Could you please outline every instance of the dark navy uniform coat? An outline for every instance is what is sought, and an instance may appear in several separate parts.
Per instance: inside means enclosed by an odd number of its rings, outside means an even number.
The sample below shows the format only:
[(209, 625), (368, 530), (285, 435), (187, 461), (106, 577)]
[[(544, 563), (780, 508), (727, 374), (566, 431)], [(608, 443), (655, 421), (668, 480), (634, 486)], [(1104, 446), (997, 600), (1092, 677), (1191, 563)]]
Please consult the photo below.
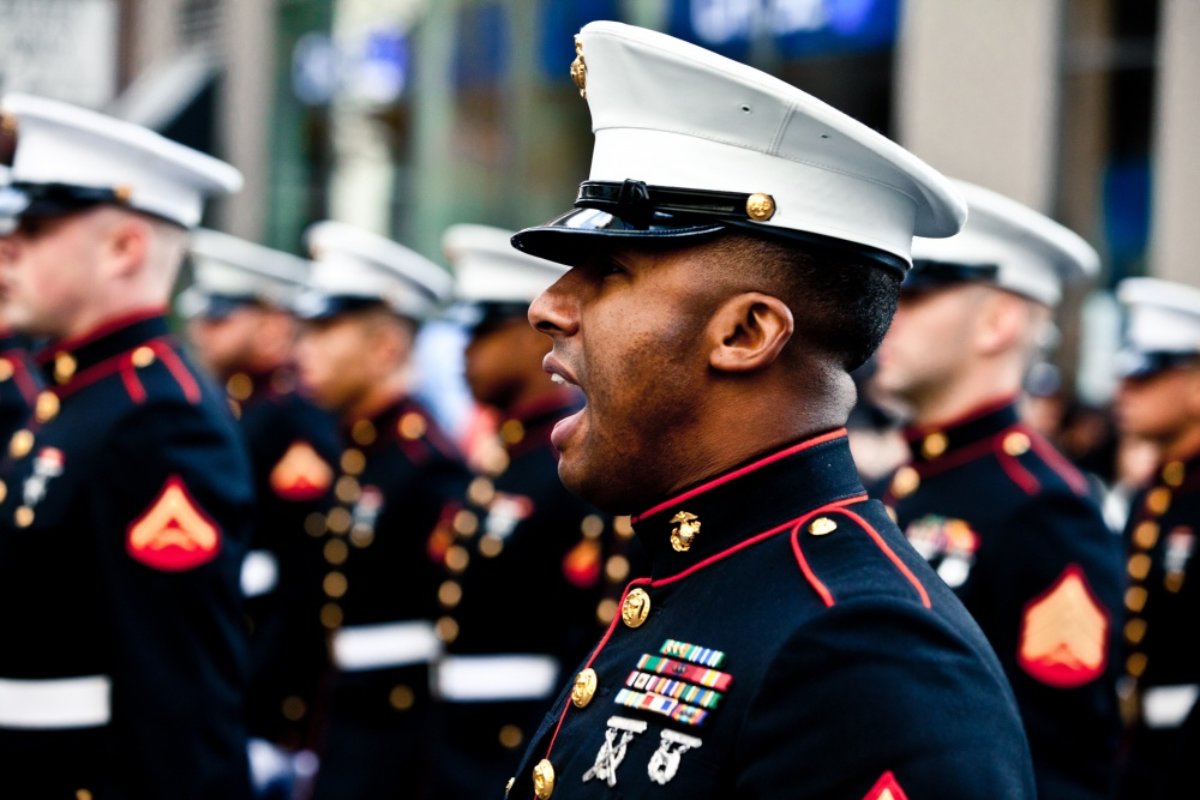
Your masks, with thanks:
[(429, 770), (430, 664), (439, 649), (434, 627), (438, 569), (427, 553), (427, 540), (448, 501), (463, 495), (469, 475), (459, 455), (429, 413), (413, 399), (402, 399), (373, 418), (353, 420), (347, 427), (335, 485), (338, 501), (327, 515), (319, 537), (326, 564), (320, 587), (325, 596), (318, 616), (328, 631), (333, 668), (320, 739), (321, 766), (316, 789), (317, 800), (409, 798), (418, 795)]
[(35, 417), (9, 439), (0, 468), (0, 602), (9, 610), (0, 655), (0, 796), (39, 798), (248, 798), (243, 699), (246, 651), (238, 576), (247, 537), (251, 497), (249, 468), (224, 397), (202, 378), (169, 334), (163, 317), (142, 315), (114, 322), (84, 339), (61, 343), (43, 352), (48, 390), (38, 398)]
[(241, 575), (251, 633), (251, 682), (248, 703), (250, 733), (293, 749), (307, 742), (316, 690), (326, 662), (325, 634), (318, 617), (322, 596), (319, 583), (325, 572), (317, 537), (306, 535), (306, 522), (312, 527), (332, 505), (335, 468), (340, 452), (336, 420), (297, 391), (290, 371), (282, 368), (263, 374), (235, 373), (226, 380), (226, 391), (234, 408), (251, 457), (256, 497), (252, 542)]
[(1127, 749), (1121, 796), (1133, 800), (1183, 797), (1196, 793), (1195, 764), (1200, 754), (1200, 708), (1196, 701), (1200, 688), (1200, 650), (1197, 646), (1197, 632), (1200, 621), (1200, 566), (1197, 562), (1197, 536), (1200, 532), (1200, 455), (1184, 461), (1172, 461), (1161, 466), (1152, 484), (1135, 496), (1125, 534), (1128, 551), (1125, 603), (1129, 617), (1124, 630), (1124, 653), (1121, 688), (1127, 720)]
[(32, 409), (41, 388), (41, 378), (21, 338), (0, 331), (0, 439), (5, 440), (22, 425)]
[(652, 577), (630, 582), (618, 617), (541, 724), (509, 788), (509, 798), (848, 798), (1033, 798), (1034, 790), (1028, 749), (1010, 689), (988, 644), (959, 601), (907, 544), (878, 502), (867, 500), (841, 430), (777, 451), (682, 493), (636, 516), (633, 524), (653, 563)]
[(1049, 798), (1101, 798), (1111, 796), (1119, 720), (1115, 700), (1115, 667), (1113, 649), (1120, 624), (1119, 544), (1104, 523), (1083, 476), (1037, 434), (1020, 423), (1013, 403), (1006, 401), (978, 411), (946, 427), (909, 431), (912, 461), (894, 474), (882, 496), (909, 540), (954, 590), (988, 637), (1009, 677), (1027, 729), (1041, 796)]
[[(430, 543), (445, 567), (438, 593), (443, 625), (454, 628), (439, 675), (447, 682), (439, 709), (439, 763), (436, 797), (474, 799), (504, 783), (511, 773), (523, 747), (567, 673), (586, 653), (602, 629), (595, 618), (609, 573), (625, 583), (630, 569), (626, 555), (614, 552), (617, 540), (611, 520), (566, 490), (558, 477), (556, 456), (548, 436), (555, 423), (578, 408), (578, 398), (568, 393), (556, 393), (534, 404), (513, 410), (499, 424), (499, 442), (479, 459), (486, 473), (472, 480), (464, 499), (452, 505)], [(498, 673), (510, 665), (517, 672), (509, 678)], [(529, 609), (538, 609), (537, 622), (531, 625)]]

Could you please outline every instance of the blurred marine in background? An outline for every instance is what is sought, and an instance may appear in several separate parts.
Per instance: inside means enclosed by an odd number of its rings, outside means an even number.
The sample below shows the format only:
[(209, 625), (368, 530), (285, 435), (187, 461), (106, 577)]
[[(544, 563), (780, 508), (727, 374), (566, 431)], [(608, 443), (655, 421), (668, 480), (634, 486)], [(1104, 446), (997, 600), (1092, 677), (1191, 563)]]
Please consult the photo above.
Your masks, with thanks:
[(1152, 442), (1161, 455), (1150, 482), (1134, 496), (1125, 532), (1127, 585), (1124, 599), (1129, 618), (1123, 629), (1125, 652), (1119, 666), (1123, 674), (1119, 686), (1127, 734), (1120, 797), (1126, 800), (1161, 800), (1195, 795), (1195, 762), (1200, 753), (1200, 650), (1196, 646), (1197, 623), (1200, 618), (1200, 575), (1194, 574), (1197, 540), (1200, 530), (1200, 289), (1156, 279), (1140, 278), (1121, 282), (1117, 297), (1128, 312), (1126, 344), (1121, 363), (1122, 379), (1116, 402), (1117, 425), (1123, 434)]
[(9, 438), (0, 466), (0, 601), (11, 610), (0, 651), (0, 794), (24, 797), (107, 798), (247, 798), (249, 793), (243, 701), (247, 651), (237, 581), (252, 518), (249, 463), (223, 397), (210, 385), (168, 333), (165, 308), (186, 248), (186, 230), (199, 223), (204, 197), (238, 190), (242, 177), (233, 167), (162, 138), (146, 129), (63, 104), (31, 97), (9, 96), (0, 101), (1, 130), (17, 136), (10, 185), (0, 193), (0, 217), (15, 217), (16, 227), (3, 237), (0, 284), (5, 325), (48, 342), (38, 358), (47, 388), (37, 396), (32, 417)]
[(1080, 237), (1033, 210), (977, 186), (958, 183), (970, 206), (965, 229), (953, 239), (913, 241), (914, 267), (903, 284), (898, 312), (878, 352), (871, 390), (904, 402), (913, 414), (906, 434), (912, 461), (895, 472), (880, 494), (909, 540), (959, 596), (994, 646), (1014, 689), (1031, 746), (1040, 796), (1050, 798), (1106, 798), (1112, 794), (1118, 725), (1113, 648), (1120, 623), (1120, 574), (1117, 542), (1104, 523), (1085, 478), (1041, 436), (1018, 419), (1017, 404), (1022, 383), (1065, 284), (1095, 273), (1099, 257)]

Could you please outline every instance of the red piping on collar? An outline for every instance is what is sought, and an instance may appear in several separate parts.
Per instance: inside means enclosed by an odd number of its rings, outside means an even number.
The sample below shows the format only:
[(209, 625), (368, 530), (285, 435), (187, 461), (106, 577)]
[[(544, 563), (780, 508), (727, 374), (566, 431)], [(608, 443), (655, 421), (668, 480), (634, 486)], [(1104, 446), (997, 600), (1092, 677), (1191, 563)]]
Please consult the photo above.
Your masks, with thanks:
[(45, 364), (52, 360), (58, 353), (74, 351), (91, 342), (136, 323), (165, 315), (168, 310), (162, 306), (150, 307), (111, 318), (81, 334), (52, 343), (41, 349), (36, 356), (38, 364)]
[(156, 339), (152, 339), (100, 361), (77, 373), (63, 385), (51, 388), (60, 398), (64, 398), (112, 374), (120, 369), (122, 365), (130, 359), (132, 351), (138, 347), (164, 341), (162, 337)]
[(635, 524), (651, 516), (719, 486), (785, 458), (829, 441), (846, 436), (846, 429), (842, 427), (799, 443), (772, 454), (704, 483), (656, 505), (645, 511), (631, 518), (631, 523)]
[(904, 431), (904, 438), (910, 443), (914, 442), (931, 433), (944, 431), (951, 428), (957, 427), (982, 417), (989, 415), (1017, 402), (1019, 395), (1014, 394), (1005, 396), (997, 400), (989, 401), (950, 418), (942, 421), (909, 426)]
[(25, 354), (18, 348), (0, 353), (0, 357), (8, 360), (13, 369), (13, 380), (26, 403), (30, 405), (36, 402), (36, 397), (38, 393), (37, 385), (33, 381), (25, 361)]

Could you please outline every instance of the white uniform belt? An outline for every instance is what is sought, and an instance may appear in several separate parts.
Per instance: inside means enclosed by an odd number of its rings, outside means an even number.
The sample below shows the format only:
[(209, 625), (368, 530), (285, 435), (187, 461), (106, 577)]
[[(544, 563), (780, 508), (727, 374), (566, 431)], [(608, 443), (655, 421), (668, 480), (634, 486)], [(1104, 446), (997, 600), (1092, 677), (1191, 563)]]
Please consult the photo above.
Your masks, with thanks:
[(276, 556), (268, 550), (252, 550), (247, 552), (242, 563), (240, 579), (243, 597), (253, 597), (266, 594), (274, 590), (278, 584), (279, 566)]
[(108, 724), (111, 718), (111, 679), (104, 675), (52, 679), (16, 679), (0, 678), (0, 728), (43, 729), (63, 729), (96, 727)]
[(340, 669), (347, 671), (366, 670), (426, 663), (435, 659), (440, 651), (440, 643), (435, 634), (433, 624), (423, 621), (386, 623), (341, 628), (333, 634), (331, 645), (333, 663)]
[(1185, 721), (1200, 695), (1200, 685), (1191, 684), (1187, 685), (1157, 686), (1146, 688), (1142, 694), (1142, 719), (1148, 728), (1176, 728)]
[(548, 698), (557, 689), (559, 670), (558, 661), (551, 656), (527, 654), (508, 654), (477, 656), (448, 656), (438, 665), (436, 683), (438, 695), (445, 700), (461, 702), (535, 700)]

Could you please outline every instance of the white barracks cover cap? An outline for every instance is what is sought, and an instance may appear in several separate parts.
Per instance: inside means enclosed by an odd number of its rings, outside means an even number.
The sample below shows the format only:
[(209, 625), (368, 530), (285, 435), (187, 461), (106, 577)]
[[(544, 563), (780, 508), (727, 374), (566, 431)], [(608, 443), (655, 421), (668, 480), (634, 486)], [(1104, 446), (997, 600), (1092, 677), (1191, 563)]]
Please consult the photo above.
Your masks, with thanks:
[(381, 302), (396, 313), (419, 321), (425, 319), (449, 299), (453, 280), (446, 270), (418, 253), (379, 235), (340, 222), (324, 221), (313, 224), (305, 234), (313, 264), (307, 291), (296, 304), (296, 314), (309, 319), (323, 318)]
[(606, 21), (587, 24), (576, 38), (578, 56), (570, 71), (590, 107), (595, 142), (589, 180), (581, 184), (576, 209), (540, 227), (522, 230), (513, 243), (525, 252), (570, 263), (573, 249), (586, 245), (588, 235), (630, 238), (704, 236), (732, 228), (818, 243), (847, 243), (901, 270), (909, 264), (912, 235), (939, 237), (957, 233), (967, 215), (965, 205), (946, 178), (897, 144), (801, 90), (753, 68), (667, 35), (619, 23)]
[(1130, 278), (1121, 281), (1117, 288), (1117, 298), (1126, 310), (1125, 349), (1119, 361), (1119, 372), (1126, 377), (1137, 377), (1151, 374), (1181, 363), (1190, 362), (1200, 355), (1200, 288), (1153, 278)]
[(473, 224), (459, 224), (448, 227), (442, 237), (443, 249), (453, 268), (455, 280), (455, 297), (457, 301), (473, 303), (520, 304), (527, 306), (543, 291), (565, 273), (566, 267), (557, 263), (527, 255), (514, 249), (511, 243), (512, 232), (493, 227)]
[(234, 236), (208, 229), (198, 229), (191, 234), (190, 248), (193, 282), (181, 295), (178, 308), (185, 317), (204, 316), (220, 317), (239, 304), (259, 302), (279, 308), (290, 308), (306, 284), (310, 267), (310, 261), (284, 252), (259, 245)]
[(0, 195), (0, 217), (61, 213), (103, 203), (120, 205), (190, 228), (199, 224), (205, 198), (240, 191), (242, 174), (229, 164), (172, 141), (144, 127), (58, 101), (12, 93), (0, 100), (0, 125), (16, 138), (15, 150), (11, 158), (10, 187)]
[(960, 281), (987, 283), (1053, 307), (1061, 300), (1063, 286), (1092, 279), (1099, 271), (1100, 259), (1095, 249), (1077, 234), (1046, 216), (1014, 200), (970, 183), (953, 181), (967, 202), (969, 210), (966, 225), (958, 235), (943, 239), (916, 238), (913, 243), (914, 270), (906, 277), (905, 289), (917, 289)]

